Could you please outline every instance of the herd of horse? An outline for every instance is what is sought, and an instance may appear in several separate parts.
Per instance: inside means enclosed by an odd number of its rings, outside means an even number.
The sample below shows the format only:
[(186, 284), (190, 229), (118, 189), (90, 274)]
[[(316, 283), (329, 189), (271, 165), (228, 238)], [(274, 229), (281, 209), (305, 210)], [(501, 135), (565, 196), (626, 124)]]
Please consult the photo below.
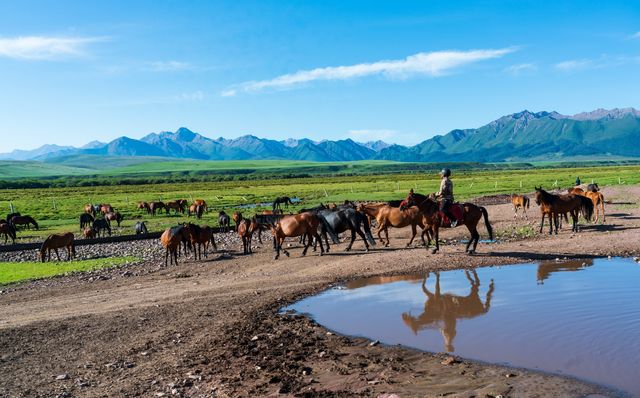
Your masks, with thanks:
[[(232, 220), (235, 224), (233, 228), (241, 239), (244, 254), (252, 254), (252, 241), (255, 233), (262, 244), (262, 232), (271, 231), (273, 240), (274, 258), (278, 259), (281, 253), (291, 255), (283, 246), (286, 238), (297, 237), (303, 246), (303, 257), (311, 246), (315, 252), (320, 245), (320, 256), (330, 250), (330, 245), (340, 243), (339, 235), (346, 232), (350, 234), (350, 241), (344, 251), (350, 251), (357, 238), (361, 238), (366, 252), (377, 243), (371, 228), (375, 225), (378, 241), (386, 247), (390, 246), (389, 229), (410, 227), (412, 234), (406, 246), (412, 245), (420, 226), (422, 244), (428, 250), (433, 242), (432, 254), (439, 252), (439, 232), (441, 228), (450, 228), (453, 224), (465, 225), (471, 235), (465, 248), (465, 253), (474, 254), (480, 239), (478, 225), (482, 219), (491, 241), (493, 237), (493, 231), (486, 208), (472, 203), (454, 203), (448, 210), (448, 215), (457, 218), (454, 224), (442, 210), (435, 195), (422, 195), (411, 190), (404, 200), (388, 202), (352, 202), (347, 200), (342, 204), (323, 205), (302, 209), (296, 214), (284, 214), (279, 204), (289, 205), (293, 203), (289, 197), (280, 197), (273, 201), (273, 209), (246, 218), (238, 210), (230, 216), (223, 210), (218, 212), (218, 222), (221, 232), (230, 232)], [(597, 185), (591, 185), (585, 190), (575, 187), (565, 194), (556, 194), (548, 192), (539, 187), (535, 187), (535, 201), (540, 207), (542, 218), (540, 228), (542, 234), (545, 218), (549, 219), (549, 234), (558, 233), (563, 218), (568, 222), (568, 215), (572, 217), (572, 231), (578, 232), (578, 217), (582, 215), (588, 221), (596, 209), (596, 223), (601, 209), (604, 222), (604, 198)], [(192, 252), (196, 260), (208, 255), (210, 245), (217, 251), (213, 227), (186, 222), (166, 229), (159, 240), (165, 248), (165, 263), (177, 263), (179, 254)], [(119, 226), (124, 217), (109, 204), (87, 204), (79, 218), (80, 228), (85, 238), (95, 238), (107, 233), (111, 236), (111, 223), (116, 222)], [(185, 199), (166, 202), (139, 202), (137, 208), (147, 211), (152, 216), (163, 210), (169, 215), (171, 210), (201, 219), (208, 208), (204, 200), (196, 199), (190, 205)], [(51, 259), (50, 251), (60, 248), (67, 248), (69, 260), (74, 254), (72, 233), (50, 235), (43, 243), (40, 252), (40, 260)], [(15, 241), (17, 227), (21, 225), (38, 227), (37, 222), (31, 217), (13, 213), (0, 222), (0, 234)], [(529, 196), (512, 194), (511, 198), (515, 218), (520, 208), (527, 219), (526, 209), (530, 206)], [(145, 223), (139, 220), (135, 225), (136, 234), (148, 234)]]

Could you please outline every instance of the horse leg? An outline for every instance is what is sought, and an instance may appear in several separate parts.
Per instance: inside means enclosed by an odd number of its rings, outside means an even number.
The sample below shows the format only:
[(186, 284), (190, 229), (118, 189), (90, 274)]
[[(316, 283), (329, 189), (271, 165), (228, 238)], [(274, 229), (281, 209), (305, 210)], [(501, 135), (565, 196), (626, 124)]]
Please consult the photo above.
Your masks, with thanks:
[(168, 246), (165, 251), (165, 266), (169, 265), (168, 264), (169, 250)]
[(541, 233), (542, 235), (544, 225), (545, 213), (542, 213), (542, 217), (540, 227), (539, 233)]
[(435, 247), (432, 251), (432, 254), (436, 254), (439, 250), (439, 226), (436, 224), (434, 224), (433, 229), (433, 237), (435, 241)]
[[(322, 256), (324, 254), (325, 250), (323, 246), (322, 242), (319, 235), (317, 238), (320, 244), (320, 251), (321, 249), (320, 256)], [(327, 253), (329, 250), (328, 245), (328, 241), (327, 244), (327, 251), (326, 249)]]
[[(314, 239), (316, 239), (316, 244), (319, 240), (321, 245), (322, 244), (321, 239), (322, 238), (318, 236), (319, 237), (309, 235), (307, 241), (308, 242), (305, 242), (304, 248), (302, 254), (302, 256), (306, 256), (306, 253), (309, 247), (310, 247), (313, 240)], [(316, 230), (316, 234), (317, 236), (317, 231)]]
[(517, 219), (517, 213), (518, 207), (514, 205), (514, 219)]
[(416, 223), (411, 225), (412, 232), (412, 236), (410, 240), (407, 244), (406, 246), (408, 247), (411, 246), (412, 243), (417, 233)]
[(285, 255), (288, 257), (290, 256), (290, 254), (287, 250), (282, 247), (282, 245), (285, 241), (285, 237), (284, 236), (280, 238), (279, 239), (278, 244)]

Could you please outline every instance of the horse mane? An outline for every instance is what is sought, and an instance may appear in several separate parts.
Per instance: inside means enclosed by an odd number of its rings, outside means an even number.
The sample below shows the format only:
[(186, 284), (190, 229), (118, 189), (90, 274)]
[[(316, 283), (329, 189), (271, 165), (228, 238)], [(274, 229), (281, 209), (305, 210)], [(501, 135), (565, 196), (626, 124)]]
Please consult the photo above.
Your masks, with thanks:
[(534, 189), (541, 194), (543, 202), (550, 204), (554, 203), (558, 200), (559, 196), (549, 193), (540, 187)]

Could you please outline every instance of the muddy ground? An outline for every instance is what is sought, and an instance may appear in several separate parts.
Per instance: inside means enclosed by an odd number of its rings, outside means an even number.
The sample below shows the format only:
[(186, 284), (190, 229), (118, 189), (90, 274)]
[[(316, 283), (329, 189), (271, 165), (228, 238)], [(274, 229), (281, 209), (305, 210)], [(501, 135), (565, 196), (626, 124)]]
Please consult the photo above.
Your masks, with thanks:
[[(604, 225), (585, 225), (577, 235), (565, 228), (557, 237), (537, 234), (538, 208), (532, 203), (529, 220), (513, 220), (511, 206), (493, 198), (487, 205), (491, 221), (500, 238), (496, 244), (480, 244), (476, 256), (466, 256), (462, 245), (454, 242), (467, 237), (464, 227), (446, 231), (442, 235), (449, 243), (436, 255), (428, 254), (424, 248), (405, 248), (410, 229), (391, 231), (392, 245), (365, 253), (361, 242), (354, 244), (354, 252), (344, 253), (345, 243), (332, 247), (330, 255), (300, 257), (301, 248), (291, 247), (291, 257), (275, 261), (267, 240), (253, 255), (243, 256), (230, 236), (227, 250), (200, 262), (191, 260), (166, 268), (156, 259), (118, 269), (62, 277), (6, 288), (0, 295), (0, 396), (68, 397), (155, 396), (232, 397), (278, 396), (399, 396), (524, 397), (616, 395), (600, 387), (562, 377), (478, 363), (442, 354), (424, 353), (398, 347), (372, 345), (366, 340), (335, 335), (303, 316), (279, 315), (279, 308), (299, 298), (353, 278), (533, 261), (543, 259), (640, 255), (640, 187), (622, 187), (603, 191), (609, 201), (607, 221)], [(481, 226), (483, 239), (487, 231)]]

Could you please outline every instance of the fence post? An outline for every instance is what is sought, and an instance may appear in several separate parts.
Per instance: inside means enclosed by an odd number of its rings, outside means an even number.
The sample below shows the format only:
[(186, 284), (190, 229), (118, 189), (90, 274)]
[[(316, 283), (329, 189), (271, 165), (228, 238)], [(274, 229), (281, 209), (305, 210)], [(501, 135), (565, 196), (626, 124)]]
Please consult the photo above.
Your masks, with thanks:
[(325, 197), (328, 197), (328, 194), (325, 188), (323, 188), (324, 193)]
[(10, 201), (9, 207), (10, 205), (10, 213), (14, 213), (15, 211), (14, 212), (14, 207), (12, 203)]
[(520, 187), (522, 190), (523, 187), (523, 183), (521, 179), (520, 181)]

